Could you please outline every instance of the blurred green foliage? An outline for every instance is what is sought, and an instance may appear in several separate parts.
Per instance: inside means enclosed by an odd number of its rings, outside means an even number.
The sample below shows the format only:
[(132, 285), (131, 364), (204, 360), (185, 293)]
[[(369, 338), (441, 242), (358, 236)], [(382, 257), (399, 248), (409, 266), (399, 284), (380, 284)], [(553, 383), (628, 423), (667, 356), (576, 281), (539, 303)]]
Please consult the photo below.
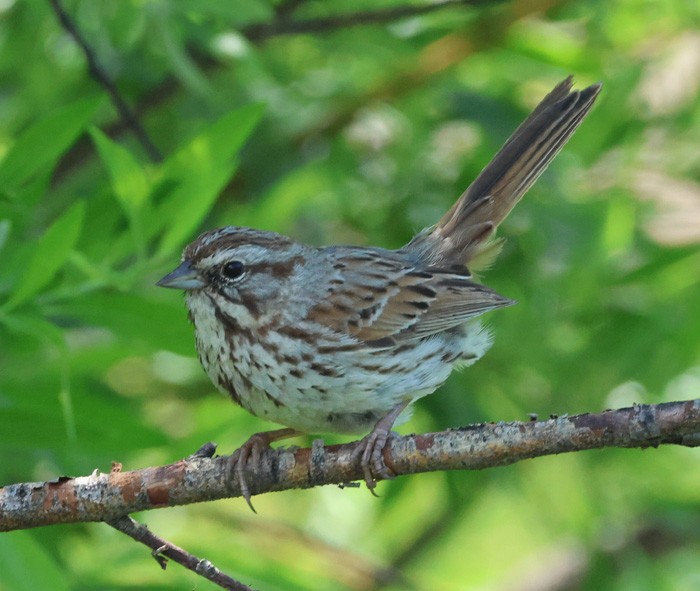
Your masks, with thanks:
[[(88, 74), (84, 57), (44, 0), (0, 1), (0, 483), (106, 471), (114, 459), (131, 469), (178, 460), (211, 439), (227, 454), (254, 432), (274, 427), (248, 415), (215, 392), (195, 359), (192, 333), (179, 295), (153, 286), (176, 263), (182, 247), (202, 230), (231, 223), (275, 230), (315, 244), (358, 243), (398, 247), (444, 212), (532, 107), (555, 83), (574, 72), (579, 86), (602, 80), (605, 88), (592, 115), (500, 230), (507, 246), (484, 280), (520, 304), (489, 316), (496, 344), (483, 360), (416, 405), (415, 417), (403, 430), (439, 430), (472, 422), (506, 420), (698, 397), (700, 390), (700, 35), (700, 5), (692, 2), (631, 0), (511, 1), (457, 6), (381, 22), (282, 35), (287, 25), (354, 11), (388, 10), (409, 4), (395, 0), (344, 2), (245, 0), (66, 1), (66, 8), (166, 159), (155, 164), (120, 121), (101, 87)], [(138, 516), (158, 533), (259, 589), (691, 590), (700, 587), (700, 457), (694, 450), (667, 447), (653, 451), (607, 450), (546, 458), (478, 473), (437, 473), (381, 483), (377, 500), (364, 490), (327, 488), (269, 495), (256, 499), (257, 517), (240, 500), (156, 511)], [(104, 525), (88, 524), (0, 534), (0, 589), (207, 589), (213, 586), (176, 566), (162, 573), (145, 549)]]

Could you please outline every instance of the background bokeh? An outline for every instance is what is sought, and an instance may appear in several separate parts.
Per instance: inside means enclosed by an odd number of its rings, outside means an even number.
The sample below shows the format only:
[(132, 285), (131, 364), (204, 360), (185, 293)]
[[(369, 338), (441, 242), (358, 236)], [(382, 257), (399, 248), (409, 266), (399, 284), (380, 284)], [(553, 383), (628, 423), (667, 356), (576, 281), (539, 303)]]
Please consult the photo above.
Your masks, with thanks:
[[(700, 385), (700, 4), (678, 0), (517, 0), (465, 3), (399, 15), (397, 8), (430, 6), (417, 1), (191, 0), (65, 1), (65, 7), (165, 158), (156, 164), (120, 120), (101, 86), (88, 73), (84, 56), (59, 23), (48, 2), (0, 0), (0, 484), (106, 471), (114, 459), (130, 469), (177, 461), (211, 439), (227, 454), (254, 432), (274, 427), (239, 410), (213, 388), (198, 365), (180, 294), (153, 286), (178, 260), (180, 248), (204, 229), (232, 223), (274, 230), (313, 244), (350, 243), (399, 247), (417, 230), (437, 220), (529, 111), (556, 83), (572, 72), (580, 87), (601, 80), (605, 87), (594, 110), (555, 162), (501, 227), (506, 248), (483, 280), (520, 304), (488, 316), (496, 344), (483, 360), (419, 403), (403, 432), (438, 430), (480, 421), (512, 420), (698, 397)], [(481, 472), (419, 475), (380, 484), (378, 500), (362, 489), (319, 488), (256, 497), (256, 516), (238, 499), (137, 515), (158, 533), (262, 591), (415, 589), (438, 590), (690, 590), (700, 588), (700, 455), (692, 449), (666, 447), (655, 450), (606, 450), (539, 459)], [(214, 589), (213, 585), (173, 564), (163, 573), (144, 548), (103, 524), (88, 524), (0, 534), (0, 590)], [(359, 10), (381, 18), (332, 18)]]

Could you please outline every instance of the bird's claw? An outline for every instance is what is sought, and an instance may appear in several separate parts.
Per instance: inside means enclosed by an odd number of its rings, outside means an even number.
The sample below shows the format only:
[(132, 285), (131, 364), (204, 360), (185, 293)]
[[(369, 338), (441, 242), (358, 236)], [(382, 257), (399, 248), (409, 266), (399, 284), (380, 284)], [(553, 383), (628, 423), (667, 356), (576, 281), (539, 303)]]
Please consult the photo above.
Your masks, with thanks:
[(384, 428), (375, 428), (371, 433), (361, 440), (354, 454), (360, 458), (360, 463), (363, 473), (365, 483), (368, 489), (373, 496), (378, 496), (375, 491), (377, 483), (375, 478), (380, 477), (383, 479), (393, 479), (397, 476), (387, 466), (383, 456), (384, 449), (390, 437), (390, 432)]
[(353, 455), (360, 458), (360, 463), (367, 488), (374, 496), (378, 496), (374, 491), (377, 483), (374, 477), (380, 477), (384, 479), (393, 479), (397, 476), (385, 463), (383, 452), (391, 435), (391, 429), (401, 412), (408, 406), (408, 402), (402, 402), (394, 407), (378, 421), (371, 432), (360, 441)]
[(235, 475), (237, 477), (240, 493), (252, 511), (257, 514), (251, 500), (251, 494), (246, 475), (246, 469), (249, 465), (254, 471), (259, 471), (262, 454), (269, 449), (272, 442), (300, 435), (298, 431), (291, 429), (281, 429), (276, 431), (262, 432), (254, 434), (230, 456), (227, 471), (227, 480), (231, 481)]

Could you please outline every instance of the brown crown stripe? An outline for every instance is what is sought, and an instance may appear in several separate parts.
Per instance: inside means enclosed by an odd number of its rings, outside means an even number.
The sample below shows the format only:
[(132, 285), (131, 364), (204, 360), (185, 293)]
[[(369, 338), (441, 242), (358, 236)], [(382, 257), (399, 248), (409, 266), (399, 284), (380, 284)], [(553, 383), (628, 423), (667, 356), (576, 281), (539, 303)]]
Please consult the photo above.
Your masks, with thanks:
[[(290, 238), (271, 232), (254, 231), (248, 228), (228, 227), (204, 233), (186, 248), (184, 258), (188, 260), (202, 260), (217, 252), (223, 251), (245, 245), (254, 245), (272, 249), (284, 248), (293, 244)], [(221, 235), (206, 244), (206, 240), (217, 233)]]

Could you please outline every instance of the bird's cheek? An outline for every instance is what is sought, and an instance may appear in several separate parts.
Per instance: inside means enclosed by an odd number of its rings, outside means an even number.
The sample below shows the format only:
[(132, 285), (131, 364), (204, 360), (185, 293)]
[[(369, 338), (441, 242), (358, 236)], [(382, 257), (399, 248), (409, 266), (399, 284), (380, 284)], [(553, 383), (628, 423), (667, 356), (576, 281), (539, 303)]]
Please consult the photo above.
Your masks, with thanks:
[(241, 304), (241, 298), (239, 289), (231, 285), (224, 285), (218, 289), (218, 296), (223, 298), (227, 302), (235, 304)]
[(255, 277), (255, 280), (240, 286), (238, 297), (241, 304), (246, 307), (251, 316), (256, 318), (272, 310), (277, 310), (287, 305), (288, 298), (282, 296), (282, 291), (279, 282), (272, 277), (265, 276)]

